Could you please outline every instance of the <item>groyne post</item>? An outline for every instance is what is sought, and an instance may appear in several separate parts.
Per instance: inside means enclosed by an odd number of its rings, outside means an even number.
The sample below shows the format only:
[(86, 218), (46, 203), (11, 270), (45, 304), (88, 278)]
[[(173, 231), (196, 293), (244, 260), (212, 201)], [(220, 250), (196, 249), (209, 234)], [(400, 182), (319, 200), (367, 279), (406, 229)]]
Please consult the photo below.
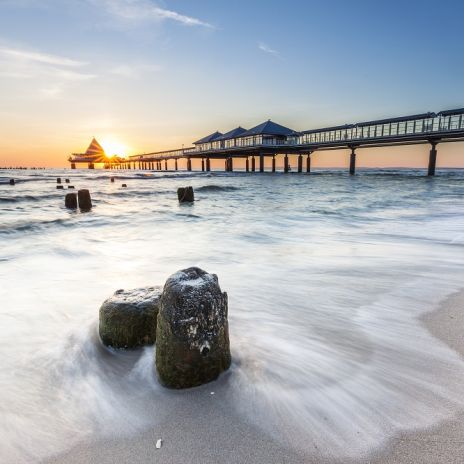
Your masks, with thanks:
[(436, 141), (430, 141), (431, 145), (431, 149), (429, 155), (428, 172), (428, 176), (433, 176), (435, 175), (436, 167), (437, 151), (436, 147), (437, 143)]
[(350, 175), (354, 175), (356, 170), (356, 156), (355, 147), (351, 147), (352, 153), (351, 151), (350, 158), (350, 162), (349, 173)]

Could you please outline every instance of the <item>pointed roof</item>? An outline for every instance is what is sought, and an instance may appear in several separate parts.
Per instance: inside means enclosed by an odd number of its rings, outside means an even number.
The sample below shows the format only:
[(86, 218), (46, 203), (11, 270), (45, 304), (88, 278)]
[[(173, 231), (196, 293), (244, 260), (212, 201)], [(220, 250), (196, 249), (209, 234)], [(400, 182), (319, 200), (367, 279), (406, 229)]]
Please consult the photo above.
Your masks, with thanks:
[(85, 155), (92, 155), (90, 156), (99, 155), (105, 155), (105, 151), (95, 138), (93, 138), (90, 144), (85, 153)]
[(194, 141), (194, 145), (206, 143), (208, 143), (216, 140), (223, 135), (223, 134), (217, 131), (205, 137), (195, 142)]
[(295, 134), (297, 133), (294, 130), (268, 120), (256, 126), (241, 134), (240, 137), (244, 137), (258, 135), (264, 135), (287, 136)]
[(216, 140), (226, 140), (235, 138), (240, 136), (244, 133), (248, 131), (240, 126), (232, 130), (217, 138)]

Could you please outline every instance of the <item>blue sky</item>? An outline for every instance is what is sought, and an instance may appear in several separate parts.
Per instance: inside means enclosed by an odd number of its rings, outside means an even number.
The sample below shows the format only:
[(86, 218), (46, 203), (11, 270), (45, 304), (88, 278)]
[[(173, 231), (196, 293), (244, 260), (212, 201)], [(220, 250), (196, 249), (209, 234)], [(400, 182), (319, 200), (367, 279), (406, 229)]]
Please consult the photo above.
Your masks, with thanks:
[(269, 118), (298, 130), (355, 121), (464, 106), (463, 78), (464, 64), (463, 3), (456, 1), (369, 2), (365, 1), (225, 1), (77, 0), (0, 0), (0, 97), (3, 103), (0, 113), (0, 124), (12, 140), (26, 132), (31, 134), (40, 148), (56, 156), (64, 149), (78, 149), (92, 135), (118, 140), (133, 151), (172, 148), (218, 129), (227, 130), (239, 124), (248, 127)]

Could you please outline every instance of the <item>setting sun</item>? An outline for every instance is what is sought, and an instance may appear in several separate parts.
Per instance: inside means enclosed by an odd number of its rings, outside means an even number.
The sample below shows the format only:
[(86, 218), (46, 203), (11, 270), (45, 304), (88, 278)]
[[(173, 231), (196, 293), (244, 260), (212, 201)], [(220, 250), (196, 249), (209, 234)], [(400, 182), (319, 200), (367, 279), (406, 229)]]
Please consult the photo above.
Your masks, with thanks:
[(104, 139), (101, 141), (101, 145), (104, 149), (108, 157), (112, 157), (112, 156), (116, 155), (122, 158), (126, 158), (128, 155), (128, 147), (121, 143), (113, 139)]

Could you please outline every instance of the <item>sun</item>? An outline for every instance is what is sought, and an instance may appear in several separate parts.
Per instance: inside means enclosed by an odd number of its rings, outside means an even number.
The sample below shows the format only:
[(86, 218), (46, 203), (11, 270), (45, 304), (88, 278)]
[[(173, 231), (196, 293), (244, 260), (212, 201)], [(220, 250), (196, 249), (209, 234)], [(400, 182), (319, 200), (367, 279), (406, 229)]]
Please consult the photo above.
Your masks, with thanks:
[(128, 147), (116, 140), (112, 139), (103, 139), (100, 143), (108, 157), (112, 157), (116, 155), (123, 158), (127, 158)]

